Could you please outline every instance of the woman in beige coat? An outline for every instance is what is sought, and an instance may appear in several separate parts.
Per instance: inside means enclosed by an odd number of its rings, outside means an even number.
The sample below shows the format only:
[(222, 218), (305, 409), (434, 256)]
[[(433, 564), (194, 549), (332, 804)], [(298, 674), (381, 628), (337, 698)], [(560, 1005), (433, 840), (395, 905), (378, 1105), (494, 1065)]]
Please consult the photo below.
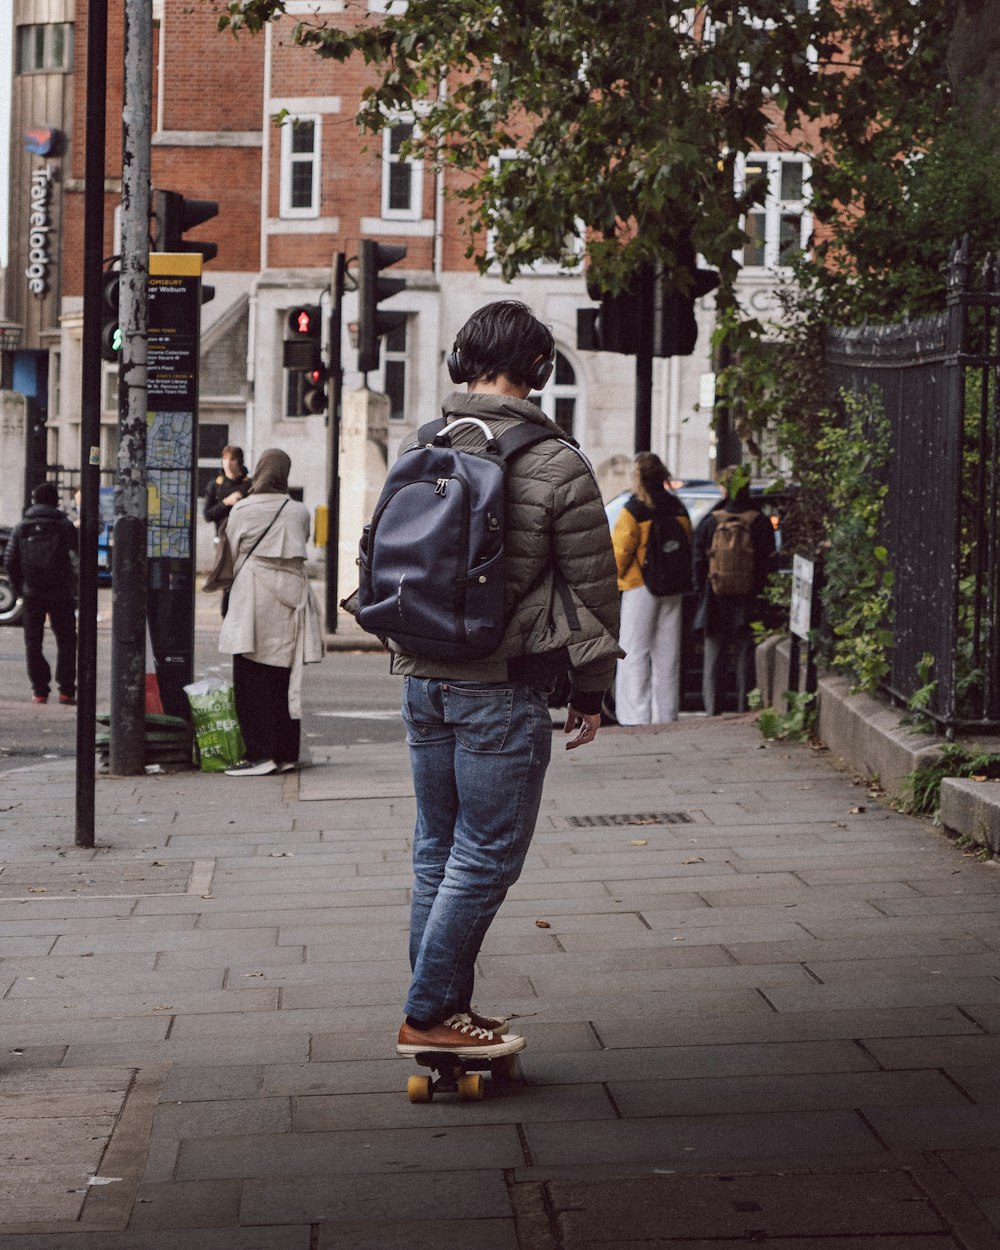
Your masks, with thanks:
[(249, 496), (233, 505), (226, 530), (235, 569), (228, 608), (219, 637), (219, 650), (232, 655), (236, 710), (246, 747), (246, 759), (226, 772), (236, 776), (254, 776), (291, 770), (299, 757), (301, 718), (301, 666), (323, 659), (323, 643), (318, 610), (304, 567), (310, 526), (308, 509), (288, 496), (289, 456), (279, 449), (269, 449), (260, 456)]

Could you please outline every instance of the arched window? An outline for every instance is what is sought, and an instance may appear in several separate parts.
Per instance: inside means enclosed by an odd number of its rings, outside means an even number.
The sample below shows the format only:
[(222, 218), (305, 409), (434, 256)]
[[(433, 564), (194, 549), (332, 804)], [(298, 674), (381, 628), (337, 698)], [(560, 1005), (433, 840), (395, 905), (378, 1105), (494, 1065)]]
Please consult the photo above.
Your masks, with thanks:
[(567, 435), (574, 436), (574, 428), (577, 402), (579, 394), (575, 370), (566, 357), (557, 350), (555, 357), (555, 367), (551, 378), (541, 393), (533, 393), (530, 397)]

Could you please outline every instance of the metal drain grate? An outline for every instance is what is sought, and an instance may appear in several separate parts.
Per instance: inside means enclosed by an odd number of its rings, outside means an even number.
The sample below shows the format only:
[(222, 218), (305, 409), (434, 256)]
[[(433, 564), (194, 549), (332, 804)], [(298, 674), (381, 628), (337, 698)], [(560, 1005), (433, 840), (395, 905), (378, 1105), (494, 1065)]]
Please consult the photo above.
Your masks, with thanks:
[(683, 824), (694, 823), (693, 817), (689, 812), (675, 812), (643, 813), (624, 813), (605, 815), (567, 816), (563, 818), (567, 827), (576, 828), (622, 826), (646, 826), (658, 824)]

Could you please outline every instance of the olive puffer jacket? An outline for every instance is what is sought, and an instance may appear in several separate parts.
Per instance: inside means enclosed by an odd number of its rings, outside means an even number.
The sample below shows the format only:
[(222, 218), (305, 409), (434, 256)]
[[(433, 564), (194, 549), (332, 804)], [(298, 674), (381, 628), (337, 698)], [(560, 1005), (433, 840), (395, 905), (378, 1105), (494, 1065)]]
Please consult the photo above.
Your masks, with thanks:
[[(393, 645), (393, 671), (410, 676), (491, 682), (545, 680), (572, 669), (571, 704), (580, 712), (599, 711), (601, 697), (612, 681), (618, 656), (619, 603), (614, 555), (601, 497), (588, 463), (556, 425), (534, 403), (513, 397), (479, 393), (452, 393), (442, 407), (448, 420), (474, 416), (486, 422), (497, 436), (521, 420), (550, 429), (554, 437), (527, 448), (510, 465), (507, 481), (505, 548), (507, 627), (497, 651), (482, 660), (457, 662), (425, 659), (405, 654)], [(483, 446), (482, 432), (470, 425), (456, 432), (454, 445), (473, 449)], [(414, 437), (404, 445), (404, 451), (416, 442)]]

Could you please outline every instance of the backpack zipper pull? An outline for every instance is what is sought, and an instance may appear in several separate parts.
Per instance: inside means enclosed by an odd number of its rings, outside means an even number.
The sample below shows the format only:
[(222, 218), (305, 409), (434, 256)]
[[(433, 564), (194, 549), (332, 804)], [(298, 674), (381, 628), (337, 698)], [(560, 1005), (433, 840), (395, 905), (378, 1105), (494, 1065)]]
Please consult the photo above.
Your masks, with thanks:
[(445, 495), (449, 478), (440, 477), (437, 481), (434, 494), (442, 496)]

